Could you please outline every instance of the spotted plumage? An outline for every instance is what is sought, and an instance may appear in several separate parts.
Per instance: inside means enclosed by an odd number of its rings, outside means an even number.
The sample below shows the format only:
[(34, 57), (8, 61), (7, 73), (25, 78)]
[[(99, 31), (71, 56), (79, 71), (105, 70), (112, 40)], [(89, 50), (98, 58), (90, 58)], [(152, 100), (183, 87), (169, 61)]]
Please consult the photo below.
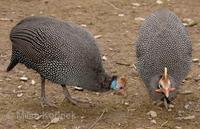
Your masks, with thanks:
[[(178, 89), (179, 86), (188, 73), (190, 69), (192, 56), (192, 45), (188, 34), (186, 29), (183, 25), (180, 19), (172, 12), (167, 9), (159, 9), (152, 14), (146, 18), (143, 24), (140, 29), (136, 47), (137, 64), (136, 66), (141, 77), (144, 82), (148, 88), (151, 97), (155, 100), (161, 100), (166, 96), (162, 93), (156, 93), (155, 90), (160, 88), (160, 84), (164, 81), (168, 82), (167, 88), (174, 88)], [(172, 100), (176, 97), (176, 92), (170, 92), (168, 99)], [(163, 76), (164, 70), (166, 70), (168, 75), (167, 80), (164, 80), (162, 76)]]
[(6, 71), (10, 71), (17, 63), (21, 63), (25, 65), (29, 68), (36, 70), (40, 74), (43, 79), (47, 79), (55, 83), (60, 84), (64, 87), (67, 85), (76, 85), (85, 88), (85, 89), (99, 91), (103, 89), (107, 89), (109, 87), (108, 83), (103, 82), (105, 84), (102, 88), (102, 82), (109, 79), (108, 74), (106, 74), (102, 65), (100, 53), (96, 42), (91, 33), (77, 25), (71, 22), (67, 22), (56, 20), (52, 18), (46, 17), (28, 17), (19, 22), (11, 31), (10, 36), (12, 43), (12, 53), (11, 62)]

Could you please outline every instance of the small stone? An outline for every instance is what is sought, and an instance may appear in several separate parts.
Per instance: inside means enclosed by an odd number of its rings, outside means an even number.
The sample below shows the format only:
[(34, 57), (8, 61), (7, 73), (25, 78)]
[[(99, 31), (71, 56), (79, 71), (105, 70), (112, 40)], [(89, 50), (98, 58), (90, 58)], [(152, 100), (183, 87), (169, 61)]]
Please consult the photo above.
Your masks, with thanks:
[(35, 129), (37, 129), (37, 125), (35, 125), (31, 126)]
[(20, 85), (19, 84), (18, 89), (21, 89), (22, 87), (22, 85)]
[(189, 90), (184, 90), (186, 91), (179, 92), (179, 94), (188, 95), (193, 93), (193, 92)]
[(101, 38), (103, 36), (101, 35), (95, 35), (94, 38), (97, 39)]
[(35, 85), (36, 82), (33, 80), (31, 80), (31, 85)]
[(198, 65), (200, 68), (200, 63)]
[(200, 79), (200, 75), (199, 75), (193, 79), (196, 81), (197, 83)]
[(118, 14), (118, 16), (123, 17), (125, 15), (123, 14)]
[(156, 119), (155, 121), (154, 119), (150, 121), (152, 124), (157, 124)]
[(21, 79), (19, 80), (23, 81), (27, 81), (29, 79), (25, 76), (19, 78)]
[(113, 49), (111, 48), (108, 49), (111, 51), (113, 51)]
[(133, 20), (140, 21), (144, 21), (145, 19), (141, 17), (137, 17)]
[(101, 94), (98, 92), (96, 92), (96, 95), (99, 96)]
[(170, 108), (169, 107), (168, 112), (171, 112), (173, 110)]
[(183, 25), (186, 26), (192, 27), (193, 26), (197, 25), (198, 23), (193, 20), (189, 18), (185, 18), (181, 21), (183, 21)]
[(159, 4), (163, 4), (163, 1), (159, 0), (157, 0), (156, 3)]
[(184, 108), (188, 110), (190, 105), (189, 104), (185, 104), (184, 107)]
[(132, 3), (133, 6), (139, 7), (141, 5), (138, 3)]
[(81, 24), (82, 27), (87, 27), (87, 25), (85, 24)]
[(190, 115), (192, 116), (180, 117), (175, 118), (178, 120), (190, 120), (195, 119), (195, 115)]
[(174, 108), (174, 105), (173, 104), (169, 104), (169, 108)]
[(5, 79), (6, 81), (10, 81), (12, 79), (10, 77), (6, 77)]
[(43, 11), (40, 11), (39, 14), (43, 14)]
[(83, 87), (75, 86), (74, 89), (79, 91), (83, 91), (85, 89), (81, 88)]
[(149, 115), (153, 118), (157, 117), (157, 113), (154, 111), (150, 111), (146, 114)]
[(5, 17), (6, 18), (0, 18), (0, 21), (10, 21), (10, 19)]
[(18, 92), (17, 97), (22, 97), (23, 95), (23, 93), (19, 93)]
[(181, 129), (183, 128), (179, 126), (175, 126), (175, 129)]
[(191, 60), (195, 63), (199, 62), (199, 59), (197, 58), (195, 58)]
[(84, 116), (79, 117), (82, 119), (83, 119), (87, 118)]
[(129, 104), (129, 102), (125, 102), (124, 105), (128, 106)]
[(105, 57), (104, 55), (102, 58), (103, 61), (106, 61), (107, 59), (106, 55)]

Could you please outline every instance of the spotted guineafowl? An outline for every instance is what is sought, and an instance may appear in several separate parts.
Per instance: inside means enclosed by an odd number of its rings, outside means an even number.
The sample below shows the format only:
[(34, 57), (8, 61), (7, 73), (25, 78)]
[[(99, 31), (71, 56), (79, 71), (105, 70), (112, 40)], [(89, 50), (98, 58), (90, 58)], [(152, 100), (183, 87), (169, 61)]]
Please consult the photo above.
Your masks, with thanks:
[(52, 18), (46, 17), (28, 17), (19, 22), (11, 31), (10, 38), (12, 42), (12, 52), (11, 61), (6, 71), (9, 71), (19, 63), (23, 64), (27, 67), (33, 69), (38, 72), (41, 76), (41, 95), (42, 105), (50, 105), (46, 99), (45, 94), (45, 79), (47, 79), (62, 86), (64, 93), (66, 99), (74, 104), (78, 104), (70, 95), (65, 85), (74, 85), (82, 87), (82, 88), (94, 91), (105, 91), (109, 90), (109, 85), (111, 77), (106, 74), (102, 64), (100, 53), (95, 40), (91, 34), (88, 31), (73, 23), (56, 20)]
[(183, 25), (180, 19), (172, 12), (166, 8), (162, 8), (157, 10), (151, 15), (146, 18), (142, 26), (141, 26), (138, 39), (136, 43), (137, 69), (141, 77), (148, 89), (152, 98), (157, 101), (162, 100), (169, 102), (175, 98), (177, 93), (179, 86), (188, 73), (190, 69), (192, 60), (192, 45), (186, 29)]

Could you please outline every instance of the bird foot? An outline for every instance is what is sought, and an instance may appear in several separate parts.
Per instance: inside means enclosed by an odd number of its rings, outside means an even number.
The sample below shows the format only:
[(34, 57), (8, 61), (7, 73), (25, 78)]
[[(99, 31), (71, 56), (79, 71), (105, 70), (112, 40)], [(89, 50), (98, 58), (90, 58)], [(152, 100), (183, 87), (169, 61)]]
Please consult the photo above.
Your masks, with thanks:
[(67, 102), (65, 101), (69, 102), (74, 105), (81, 107), (88, 107), (93, 106), (91, 102), (87, 99), (81, 99), (78, 97), (67, 98), (65, 97), (65, 99), (63, 101)]
[(42, 108), (43, 108), (47, 106), (57, 108), (57, 106), (53, 103), (49, 102), (45, 97), (42, 97), (41, 100), (41, 104)]

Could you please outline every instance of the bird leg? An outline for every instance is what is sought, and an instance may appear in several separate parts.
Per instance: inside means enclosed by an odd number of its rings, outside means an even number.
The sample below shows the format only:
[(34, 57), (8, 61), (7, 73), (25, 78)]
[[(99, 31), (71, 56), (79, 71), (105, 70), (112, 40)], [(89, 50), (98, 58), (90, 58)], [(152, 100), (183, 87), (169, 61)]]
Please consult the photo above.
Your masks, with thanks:
[(65, 95), (65, 100), (66, 100), (71, 103), (75, 105), (79, 105), (78, 102), (82, 103), (86, 103), (85, 104), (89, 102), (82, 100), (81, 100), (77, 98), (71, 97), (71, 95), (69, 93), (68, 88), (67, 90), (66, 85), (61, 85), (63, 89), (64, 97)]
[(41, 77), (41, 105), (43, 109), (45, 106), (56, 107), (58, 107), (54, 104), (49, 102), (46, 97), (45, 92), (45, 78)]

